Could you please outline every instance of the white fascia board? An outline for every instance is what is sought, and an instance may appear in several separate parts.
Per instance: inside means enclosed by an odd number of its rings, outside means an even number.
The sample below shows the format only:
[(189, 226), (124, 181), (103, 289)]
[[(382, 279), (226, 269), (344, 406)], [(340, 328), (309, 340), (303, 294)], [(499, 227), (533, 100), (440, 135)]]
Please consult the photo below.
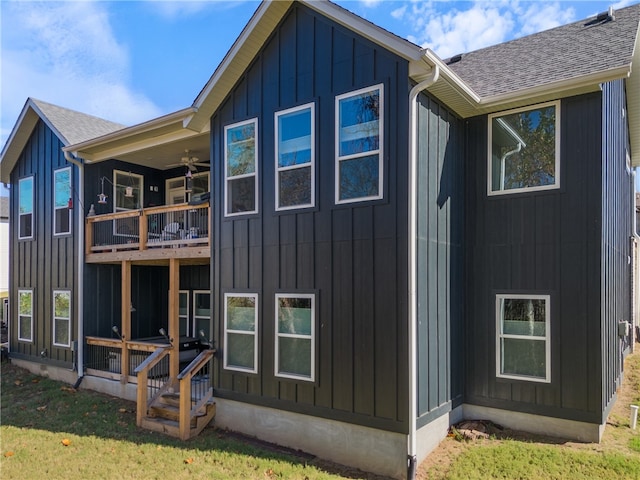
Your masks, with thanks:
[[(72, 153), (89, 161), (94, 161), (105, 158), (105, 155), (114, 155), (114, 153), (123, 153), (137, 150), (142, 145), (147, 146), (151, 144), (156, 145), (177, 139), (186, 138), (200, 133), (184, 127), (184, 120), (193, 115), (195, 110), (192, 106), (188, 108), (129, 127), (80, 143), (63, 147), (63, 151)], [(174, 124), (175, 131), (169, 134), (157, 135), (157, 130)], [(125, 145), (121, 145), (127, 138), (132, 140)], [(120, 146), (113, 147), (114, 143), (120, 144)]]
[(567, 79), (512, 92), (505, 94), (484, 97), (479, 101), (479, 106), (490, 107), (498, 107), (501, 105), (542, 95), (552, 92), (557, 92), (559, 98), (563, 97), (563, 92), (571, 91), (585, 87), (602, 84), (610, 81), (628, 77), (631, 72), (631, 64), (624, 66), (597, 72), (588, 75)]

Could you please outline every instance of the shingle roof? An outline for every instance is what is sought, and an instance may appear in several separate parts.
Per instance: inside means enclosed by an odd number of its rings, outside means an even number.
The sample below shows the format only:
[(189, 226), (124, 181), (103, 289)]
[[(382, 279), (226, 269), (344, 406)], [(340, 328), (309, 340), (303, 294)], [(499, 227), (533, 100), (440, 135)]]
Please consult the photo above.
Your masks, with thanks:
[(18, 120), (15, 125), (0, 154), (0, 181), (8, 183), (10, 174), (39, 119), (44, 121), (60, 139), (64, 145), (74, 144), (116, 131), (125, 128), (120, 124), (37, 100), (28, 98)]
[(564, 80), (568, 80), (598, 72), (628, 65), (631, 61), (640, 19), (640, 3), (614, 12), (615, 20), (600, 22), (580, 21), (461, 55), (461, 60), (449, 64), (450, 68), (481, 97), (486, 97), (503, 94)]
[(61, 140), (68, 145), (78, 143), (116, 131), (126, 127), (123, 125), (102, 119), (97, 117), (61, 107), (39, 100), (31, 99), (33, 103), (42, 113), (46, 117), (53, 128), (62, 136)]

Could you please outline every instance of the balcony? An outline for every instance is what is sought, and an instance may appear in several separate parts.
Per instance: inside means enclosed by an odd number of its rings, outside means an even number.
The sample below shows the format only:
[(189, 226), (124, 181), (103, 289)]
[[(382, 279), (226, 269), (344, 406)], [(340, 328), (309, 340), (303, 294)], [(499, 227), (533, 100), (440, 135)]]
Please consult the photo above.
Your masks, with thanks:
[(123, 261), (142, 262), (164, 261), (172, 258), (185, 259), (208, 262), (210, 257), (210, 213), (209, 202), (196, 205), (186, 204), (146, 208), (87, 217), (85, 228), (85, 258), (87, 263), (119, 263)]

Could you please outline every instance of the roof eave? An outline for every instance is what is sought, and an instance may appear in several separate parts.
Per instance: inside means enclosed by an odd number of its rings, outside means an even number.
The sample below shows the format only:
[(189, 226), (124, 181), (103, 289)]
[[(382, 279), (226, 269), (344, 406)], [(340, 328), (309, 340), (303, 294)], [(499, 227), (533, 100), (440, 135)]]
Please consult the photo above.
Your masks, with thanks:
[[(80, 143), (64, 147), (63, 151), (72, 153), (76, 156), (82, 158), (89, 163), (105, 160), (116, 157), (121, 154), (128, 153), (142, 148), (196, 135), (203, 132), (195, 132), (184, 126), (197, 111), (193, 106), (135, 125)], [(157, 133), (162, 130), (162, 134)]]
[(51, 123), (31, 98), (28, 98), (0, 154), (0, 181), (6, 184), (10, 183), (10, 174), (18, 160), (21, 153), (28, 141), (38, 121), (43, 120), (47, 125), (60, 139), (63, 144), (67, 143), (66, 139), (60, 133)]

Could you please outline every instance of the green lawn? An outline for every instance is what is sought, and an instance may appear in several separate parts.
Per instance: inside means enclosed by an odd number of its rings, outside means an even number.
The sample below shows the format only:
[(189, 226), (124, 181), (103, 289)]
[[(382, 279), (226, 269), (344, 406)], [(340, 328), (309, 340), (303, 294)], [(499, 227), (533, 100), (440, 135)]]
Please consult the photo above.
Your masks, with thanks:
[[(268, 445), (209, 427), (197, 438), (185, 442), (135, 427), (135, 403), (85, 390), (75, 391), (67, 385), (34, 375), (4, 362), (1, 375), (0, 478), (25, 480), (149, 479), (331, 479), (370, 479), (378, 477), (342, 467), (302, 454)], [(612, 412), (603, 442), (599, 445), (493, 439), (460, 443), (449, 437), (442, 444), (461, 447), (443, 464), (419, 469), (419, 479), (430, 479), (640, 479), (640, 431), (630, 431), (625, 408), (622, 404), (619, 412)], [(632, 368), (627, 368), (625, 383), (632, 393), (623, 402), (640, 401), (640, 355), (634, 355)], [(430, 458), (440, 454), (439, 448)]]

